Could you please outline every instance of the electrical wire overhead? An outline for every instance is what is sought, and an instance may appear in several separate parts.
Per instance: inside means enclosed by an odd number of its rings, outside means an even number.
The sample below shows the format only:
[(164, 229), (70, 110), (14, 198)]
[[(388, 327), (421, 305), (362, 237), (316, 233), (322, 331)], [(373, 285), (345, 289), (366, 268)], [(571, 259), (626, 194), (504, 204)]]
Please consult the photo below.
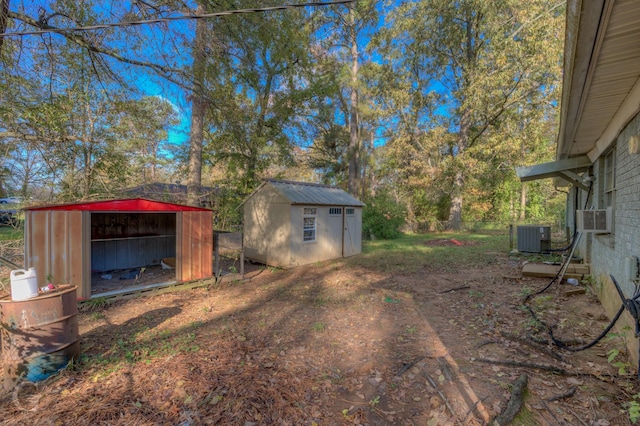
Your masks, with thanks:
[(238, 14), (259, 13), (307, 7), (316, 7), (349, 4), (358, 0), (333, 0), (335, 1), (317, 2), (312, 2), (297, 4), (289, 4), (269, 7), (241, 9), (217, 12), (197, 15), (185, 15), (170, 17), (145, 20), (110, 23), (87, 26), (65, 28), (49, 27), (46, 22), (41, 23), (45, 28), (34, 31), (24, 31), (18, 32), (0, 33), (0, 38), (17, 37), (32, 35), (39, 35), (49, 33), (59, 33), (88, 31), (111, 28), (144, 25), (149, 25), (161, 23), (169, 23), (175, 21), (205, 19)]

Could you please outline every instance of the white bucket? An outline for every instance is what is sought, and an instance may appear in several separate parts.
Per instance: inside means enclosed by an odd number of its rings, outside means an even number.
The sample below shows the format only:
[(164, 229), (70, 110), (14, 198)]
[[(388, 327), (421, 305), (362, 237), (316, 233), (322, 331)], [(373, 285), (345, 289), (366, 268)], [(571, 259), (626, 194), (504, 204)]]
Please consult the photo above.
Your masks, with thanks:
[(11, 281), (11, 292), (12, 300), (17, 301), (29, 299), (38, 296), (38, 286), (36, 272), (34, 268), (29, 268), (27, 271), (22, 269), (18, 270), (13, 270), (10, 275)]

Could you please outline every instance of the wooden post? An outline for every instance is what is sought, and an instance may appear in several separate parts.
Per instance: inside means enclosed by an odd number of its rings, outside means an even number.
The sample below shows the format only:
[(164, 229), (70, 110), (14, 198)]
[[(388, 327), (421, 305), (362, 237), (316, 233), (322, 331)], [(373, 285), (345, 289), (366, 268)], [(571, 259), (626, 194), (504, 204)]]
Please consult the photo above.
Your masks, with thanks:
[(214, 265), (214, 275), (216, 279), (216, 283), (219, 280), (220, 276), (219, 277), (220, 272), (219, 257), (219, 236), (217, 236), (214, 231), (214, 260), (215, 258)]
[(240, 269), (241, 279), (244, 279), (244, 253), (243, 236), (241, 232), (240, 234), (241, 238), (240, 247)]
[(510, 223), (509, 228), (510, 245), (509, 248), (511, 252), (513, 249), (513, 224), (511, 224)]

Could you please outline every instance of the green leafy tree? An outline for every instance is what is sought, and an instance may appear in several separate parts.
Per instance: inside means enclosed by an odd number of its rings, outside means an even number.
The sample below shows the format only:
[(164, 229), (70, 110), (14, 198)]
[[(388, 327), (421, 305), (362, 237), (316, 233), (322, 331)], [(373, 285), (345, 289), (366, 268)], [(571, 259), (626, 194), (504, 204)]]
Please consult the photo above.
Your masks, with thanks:
[[(393, 64), (396, 71), (423, 75), (427, 80), (424, 90), (443, 94), (434, 110), (447, 128), (454, 129), (455, 139), (448, 149), (449, 158), (445, 164), (451, 177), (449, 193), (450, 203), (448, 222), (451, 228), (458, 229), (462, 226), (464, 198), (467, 186), (468, 171), (474, 163), (470, 149), (487, 141), (491, 133), (499, 132), (506, 116), (515, 112), (524, 104), (542, 105), (548, 102), (558, 84), (563, 18), (561, 4), (551, 5), (544, 1), (530, 2), (525, 9), (516, 1), (487, 2), (476, 0), (467, 0), (454, 3), (444, 0), (425, 2), (406, 2), (389, 14), (390, 25), (382, 38), (381, 46), (399, 59)], [(509, 135), (502, 134), (506, 145)]]
[(369, 36), (378, 19), (378, 15), (375, 2), (366, 0), (342, 6), (336, 6), (323, 11), (318, 23), (322, 32), (332, 35), (320, 43), (321, 48), (327, 55), (322, 59), (329, 62), (336, 68), (338, 79), (338, 86), (333, 99), (340, 108), (345, 132), (348, 136), (348, 143), (345, 151), (346, 157), (343, 161), (347, 168), (347, 189), (352, 194), (365, 193), (362, 184), (362, 170), (366, 160), (363, 153), (367, 152), (363, 143), (364, 127), (367, 123), (367, 89), (361, 73), (369, 66), (369, 58), (364, 57), (365, 51), (362, 40)]
[(127, 167), (130, 171), (132, 181), (128, 184), (141, 184), (157, 182), (159, 178), (167, 175), (162, 173), (162, 169), (172, 169), (168, 155), (171, 148), (168, 145), (168, 132), (170, 128), (179, 124), (177, 113), (173, 105), (164, 98), (147, 96), (140, 99), (126, 99), (116, 104), (117, 111), (114, 120), (114, 131), (117, 141), (121, 148), (128, 156)]
[[(209, 104), (204, 152), (205, 161), (214, 166), (222, 165), (240, 192), (245, 194), (253, 190), (273, 165), (290, 166), (294, 164), (294, 148), (305, 121), (299, 118), (306, 116), (316, 90), (316, 81), (311, 72), (308, 44), (311, 30), (310, 20), (302, 10), (288, 10), (283, 12), (255, 15), (250, 14), (225, 17), (216, 25), (215, 40), (209, 46), (211, 53), (206, 72), (206, 88)], [(218, 7), (224, 9), (230, 5), (223, 1)]]
[(400, 230), (405, 222), (406, 211), (404, 205), (396, 200), (391, 193), (386, 192), (382, 192), (373, 197), (366, 200), (366, 205), (363, 210), (363, 233), (365, 238), (372, 239), (392, 239), (397, 238), (401, 234)]

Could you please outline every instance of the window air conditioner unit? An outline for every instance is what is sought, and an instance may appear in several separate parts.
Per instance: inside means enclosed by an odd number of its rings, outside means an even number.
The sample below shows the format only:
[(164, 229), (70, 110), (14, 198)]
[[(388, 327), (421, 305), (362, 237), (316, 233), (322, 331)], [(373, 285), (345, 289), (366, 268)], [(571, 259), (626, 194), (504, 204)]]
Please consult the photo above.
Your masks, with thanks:
[(611, 233), (612, 213), (612, 208), (608, 207), (607, 209), (595, 210), (576, 210), (577, 230), (583, 233), (587, 233), (591, 232), (596, 233)]

